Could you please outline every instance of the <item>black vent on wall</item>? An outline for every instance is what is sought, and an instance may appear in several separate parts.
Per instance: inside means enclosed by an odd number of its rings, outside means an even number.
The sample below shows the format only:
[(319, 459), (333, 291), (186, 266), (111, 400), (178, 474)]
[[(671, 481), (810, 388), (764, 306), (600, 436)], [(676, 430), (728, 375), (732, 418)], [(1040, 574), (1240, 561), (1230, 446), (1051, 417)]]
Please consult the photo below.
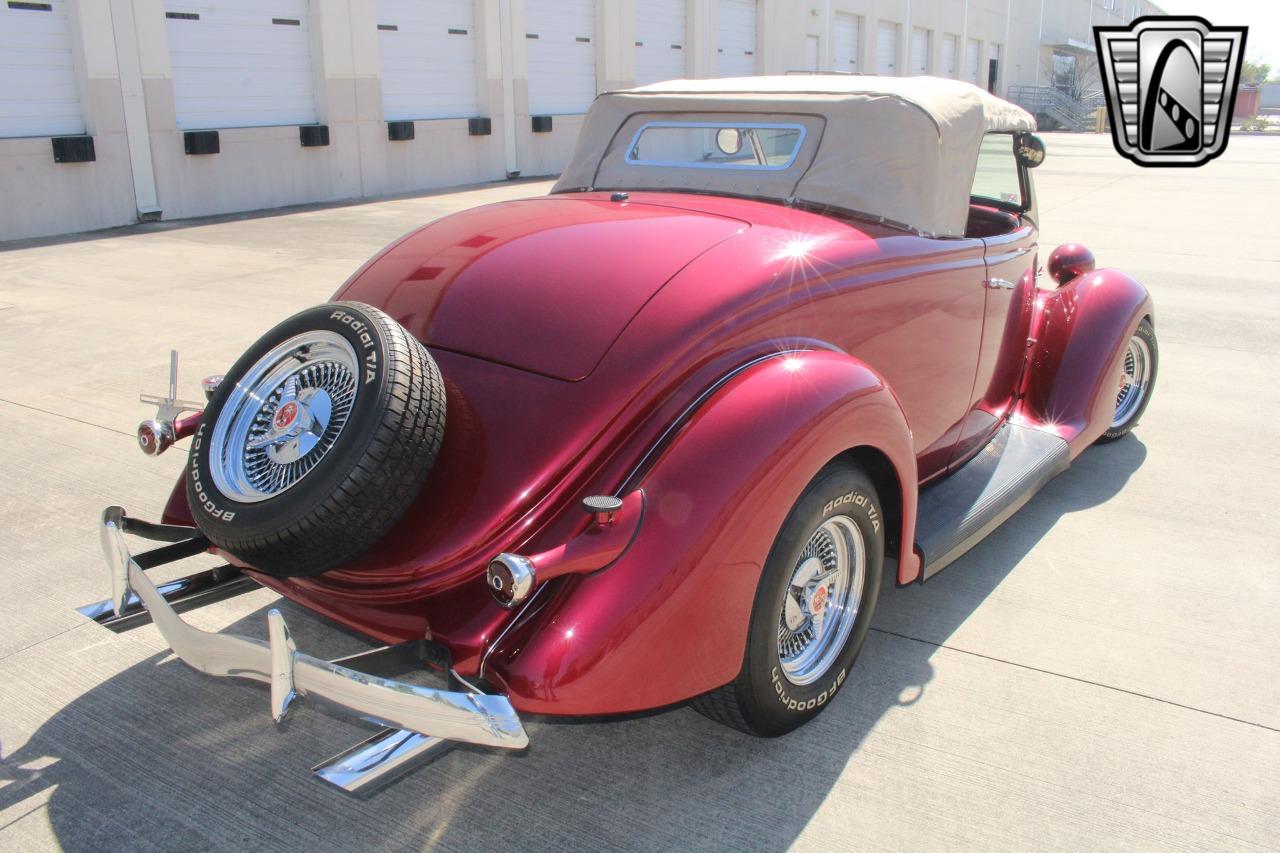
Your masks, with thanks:
[(544, 133), (553, 131), (553, 121), (552, 116), (546, 115), (540, 115), (538, 116), (532, 116), (532, 131), (536, 133)]
[(468, 133), (472, 136), (484, 136), (491, 135), (492, 129), (491, 119), (487, 117), (474, 117), (468, 119)]
[(215, 130), (205, 130), (201, 131), (188, 131), (183, 133), (185, 153), (189, 155), (199, 155), (216, 154), (220, 152), (219, 132)]
[(95, 148), (92, 136), (86, 135), (53, 137), (51, 141), (55, 163), (63, 163), (92, 162), (96, 160)]
[(328, 125), (305, 125), (299, 127), (300, 135), (301, 147), (321, 147), (330, 145)]
[(409, 120), (387, 121), (388, 133), (388, 139), (391, 141), (406, 141), (415, 139), (415, 126), (413, 121)]

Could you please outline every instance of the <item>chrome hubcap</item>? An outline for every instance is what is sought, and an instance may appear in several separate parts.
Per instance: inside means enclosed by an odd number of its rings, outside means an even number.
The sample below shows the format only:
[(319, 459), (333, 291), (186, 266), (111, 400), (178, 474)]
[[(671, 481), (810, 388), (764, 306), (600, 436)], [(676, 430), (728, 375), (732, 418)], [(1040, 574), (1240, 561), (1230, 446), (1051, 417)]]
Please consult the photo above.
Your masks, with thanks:
[(341, 336), (331, 332), (318, 331), (301, 334), (277, 346), (256, 363), (231, 391), (211, 434), (210, 462), (211, 476), (217, 489), (229, 498), (242, 502), (258, 502), (285, 492), (313, 470), (333, 446), (348, 421), (358, 390), (358, 363), (353, 347)]
[(1125, 426), (1138, 410), (1147, 392), (1149, 386), (1151, 365), (1151, 355), (1149, 346), (1143, 338), (1136, 335), (1131, 338), (1125, 353), (1116, 404), (1115, 414), (1111, 428), (1116, 429)]
[(857, 615), (865, 582), (866, 548), (860, 528), (849, 516), (836, 516), (827, 520), (811, 534), (795, 566), (779, 617), (778, 632), (779, 661), (783, 673), (789, 682), (801, 686), (809, 684), (824, 676), (846, 644)]

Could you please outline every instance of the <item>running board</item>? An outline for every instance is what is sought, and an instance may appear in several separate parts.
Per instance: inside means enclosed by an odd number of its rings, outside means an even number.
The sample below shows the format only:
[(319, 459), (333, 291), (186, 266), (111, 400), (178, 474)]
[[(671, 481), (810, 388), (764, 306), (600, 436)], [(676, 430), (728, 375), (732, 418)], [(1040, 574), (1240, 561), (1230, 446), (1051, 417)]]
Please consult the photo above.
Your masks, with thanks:
[(916, 545), (922, 559), (922, 577), (926, 579), (953, 562), (1016, 512), (1050, 480), (1067, 468), (1070, 462), (1068, 444), (1064, 439), (1044, 431), (1006, 423), (976, 457), (938, 483), (922, 492), (919, 499)]

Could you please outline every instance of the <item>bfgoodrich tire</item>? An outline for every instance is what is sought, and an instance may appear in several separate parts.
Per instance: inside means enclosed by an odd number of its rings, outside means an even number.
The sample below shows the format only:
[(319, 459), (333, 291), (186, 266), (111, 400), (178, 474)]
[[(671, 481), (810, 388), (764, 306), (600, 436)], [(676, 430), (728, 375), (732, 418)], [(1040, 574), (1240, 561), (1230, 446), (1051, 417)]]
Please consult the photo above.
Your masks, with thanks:
[(1123, 378), (1116, 400), (1116, 411), (1110, 428), (1098, 439), (1097, 443), (1108, 443), (1122, 438), (1137, 426), (1145, 412), (1154, 389), (1159, 363), (1159, 351), (1153, 324), (1147, 319), (1143, 319), (1128, 343), (1122, 364)]
[(798, 499), (778, 534), (763, 571), (754, 605), (742, 671), (732, 683), (692, 701), (692, 706), (707, 717), (750, 734), (771, 738), (791, 731), (823, 711), (843, 685), (866, 636), (879, 594), (884, 552), (884, 521), (875, 487), (863, 471), (852, 463), (836, 462), (818, 474)]
[(212, 398), (192, 443), (186, 475), (187, 498), (197, 525), (211, 542), (267, 574), (282, 577), (317, 574), (349, 562), (372, 546), (401, 517), (420, 490), (440, 450), (445, 424), (445, 391), (439, 369), (421, 344), (386, 314), (364, 303), (338, 302), (306, 309), (270, 330), (235, 363)]

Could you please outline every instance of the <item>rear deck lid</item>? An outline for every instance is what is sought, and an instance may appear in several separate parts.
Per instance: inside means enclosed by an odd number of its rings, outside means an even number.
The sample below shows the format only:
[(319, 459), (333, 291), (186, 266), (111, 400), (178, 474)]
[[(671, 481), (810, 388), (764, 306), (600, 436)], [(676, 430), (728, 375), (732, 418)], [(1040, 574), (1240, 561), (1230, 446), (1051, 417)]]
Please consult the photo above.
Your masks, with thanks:
[(639, 203), (613, 201), (599, 193), (574, 196), (544, 197), (490, 205), (441, 219), (400, 242), (358, 276), (340, 296), (381, 306), (426, 344), (570, 381), (586, 378), (637, 312), (685, 265), (716, 244), (749, 227), (746, 222), (706, 212)]

